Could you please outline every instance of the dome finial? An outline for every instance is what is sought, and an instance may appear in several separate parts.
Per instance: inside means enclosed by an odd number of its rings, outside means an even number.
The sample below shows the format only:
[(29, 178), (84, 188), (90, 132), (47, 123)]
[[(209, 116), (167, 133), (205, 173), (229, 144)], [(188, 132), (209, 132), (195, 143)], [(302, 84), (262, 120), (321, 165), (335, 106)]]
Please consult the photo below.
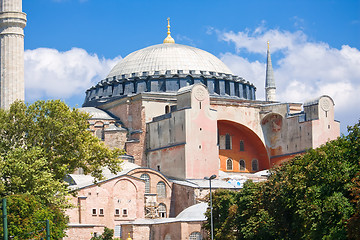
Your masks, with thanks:
[(168, 27), (167, 36), (164, 40), (163, 43), (175, 43), (174, 39), (171, 37), (170, 32), (170, 20), (169, 16), (167, 19), (168, 23), (167, 29)]

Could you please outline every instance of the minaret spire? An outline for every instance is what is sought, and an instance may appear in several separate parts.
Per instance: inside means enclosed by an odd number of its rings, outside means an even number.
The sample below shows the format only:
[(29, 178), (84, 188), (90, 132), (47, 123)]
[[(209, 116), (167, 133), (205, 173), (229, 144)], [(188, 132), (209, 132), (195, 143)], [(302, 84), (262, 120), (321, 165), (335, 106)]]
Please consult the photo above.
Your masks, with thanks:
[(174, 39), (171, 37), (170, 32), (171, 34), (170, 29), (170, 18), (167, 18), (168, 24), (167, 29), (168, 27), (167, 36), (164, 40), (163, 43), (175, 43)]
[(266, 74), (265, 89), (266, 101), (276, 101), (276, 91), (275, 80), (272, 65), (270, 52), (269, 41), (267, 43), (267, 59)]
[(0, 0), (0, 75), (0, 107), (7, 110), (13, 102), (17, 100), (24, 100), (24, 32), (23, 30), (26, 24), (26, 14), (22, 12), (22, 0)]

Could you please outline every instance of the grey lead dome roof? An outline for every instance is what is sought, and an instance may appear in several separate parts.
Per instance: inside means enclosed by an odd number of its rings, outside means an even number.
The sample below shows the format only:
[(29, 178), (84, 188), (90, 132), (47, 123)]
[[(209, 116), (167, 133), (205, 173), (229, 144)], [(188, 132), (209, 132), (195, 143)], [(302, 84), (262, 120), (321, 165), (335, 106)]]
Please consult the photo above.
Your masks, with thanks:
[(118, 63), (115, 66), (110, 72), (107, 78), (125, 75), (126, 77), (130, 77), (135, 74), (143, 75), (145, 72), (148, 75), (155, 75), (164, 74), (167, 70), (174, 74), (178, 73), (177, 71), (182, 70), (184, 74), (194, 71), (200, 74), (200, 71), (222, 73), (234, 75), (231, 71), (223, 62), (213, 55), (203, 50), (189, 46), (171, 43), (165, 43), (151, 46), (141, 49), (130, 54), (123, 59)]

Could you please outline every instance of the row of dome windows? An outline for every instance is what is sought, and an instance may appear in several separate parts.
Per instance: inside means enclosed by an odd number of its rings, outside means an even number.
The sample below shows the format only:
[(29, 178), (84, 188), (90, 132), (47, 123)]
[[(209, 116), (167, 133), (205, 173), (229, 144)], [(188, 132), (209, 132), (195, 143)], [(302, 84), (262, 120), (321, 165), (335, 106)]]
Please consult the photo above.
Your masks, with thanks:
[(98, 85), (90, 89), (86, 93), (85, 103), (96, 99), (103, 98), (133, 94), (143, 92), (155, 92), (178, 91), (180, 88), (198, 83), (201, 83), (208, 87), (209, 93), (212, 94), (232, 96), (238, 97), (246, 99), (255, 100), (255, 87), (247, 83), (230, 80), (220, 79), (214, 79), (196, 78), (189, 77), (185, 78), (171, 78), (173, 79), (164, 78), (147, 80), (143, 80), (116, 82), (111, 82), (104, 86)]
[[(251, 170), (254, 171), (258, 171), (259, 167), (258, 161), (257, 159), (253, 159), (251, 163)], [(232, 171), (233, 169), (233, 160), (230, 158), (228, 158), (226, 164), (226, 168), (228, 171)], [(246, 164), (245, 160), (241, 159), (239, 162), (239, 170), (241, 171), (245, 171), (246, 169)]]

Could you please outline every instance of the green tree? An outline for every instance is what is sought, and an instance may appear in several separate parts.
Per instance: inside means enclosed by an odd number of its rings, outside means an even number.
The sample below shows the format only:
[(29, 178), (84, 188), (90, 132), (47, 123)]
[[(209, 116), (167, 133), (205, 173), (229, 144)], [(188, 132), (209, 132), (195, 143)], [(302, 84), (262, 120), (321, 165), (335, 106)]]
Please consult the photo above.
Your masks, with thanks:
[(67, 219), (63, 211), (69, 206), (66, 198), (69, 194), (68, 185), (64, 180), (67, 175), (73, 173), (77, 168), (82, 168), (85, 174), (91, 174), (96, 181), (103, 178), (102, 171), (105, 166), (114, 173), (120, 170), (120, 156), (124, 152), (118, 149), (109, 149), (89, 131), (88, 115), (80, 112), (76, 109), (71, 109), (65, 104), (58, 100), (38, 101), (28, 106), (22, 102), (14, 102), (8, 111), (0, 109), (0, 198), (7, 198), (9, 202), (9, 218), (8, 222), (10, 233), (16, 239), (34, 239), (41, 235), (37, 234), (44, 225), (44, 220), (49, 219), (52, 226), (51, 235), (54, 239), (61, 239), (64, 235)]
[(93, 237), (89, 240), (111, 240), (113, 239), (114, 231), (113, 229), (110, 229), (106, 227), (104, 229), (103, 235), (102, 233), (99, 237)]
[[(38, 239), (42, 238), (45, 239), (46, 231), (46, 225), (45, 220), (49, 220), (50, 226), (51, 239), (61, 239), (65, 236), (64, 229), (66, 229), (67, 219), (63, 211), (55, 207), (50, 207), (43, 204), (35, 197), (28, 194), (23, 194), (21, 195), (12, 195), (7, 198), (8, 205), (7, 209), (8, 215), (8, 236), (15, 240), (32, 239)], [(3, 229), (1, 225), (0, 233), (1, 237), (3, 233)]]
[(103, 167), (107, 167), (113, 172), (119, 171), (120, 155), (124, 153), (118, 149), (110, 150), (89, 131), (88, 115), (75, 109), (71, 109), (65, 104), (58, 100), (38, 101), (28, 106), (22, 102), (16, 102), (12, 104), (9, 110), (0, 110), (0, 196), (4, 197), (11, 194), (26, 193), (41, 197), (43, 202), (56, 204), (61, 206), (66, 203), (65, 197), (68, 193), (67, 186), (63, 180), (67, 174), (72, 174), (77, 168), (82, 168), (85, 174), (90, 174), (98, 180), (102, 178)]
[[(221, 192), (213, 194), (215, 203), (223, 201), (224, 196), (230, 196), (225, 200), (229, 203), (222, 206), (214, 204), (214, 219), (219, 218), (221, 221), (215, 229), (216, 239), (341, 239), (359, 239), (360, 218), (360, 122), (348, 129), (349, 133), (314, 150), (310, 150), (306, 153), (293, 159), (272, 170), (272, 174), (266, 182), (258, 183), (247, 182), (241, 191), (234, 193)], [(230, 231), (221, 230), (228, 225)], [(204, 226), (208, 230), (208, 225)]]

